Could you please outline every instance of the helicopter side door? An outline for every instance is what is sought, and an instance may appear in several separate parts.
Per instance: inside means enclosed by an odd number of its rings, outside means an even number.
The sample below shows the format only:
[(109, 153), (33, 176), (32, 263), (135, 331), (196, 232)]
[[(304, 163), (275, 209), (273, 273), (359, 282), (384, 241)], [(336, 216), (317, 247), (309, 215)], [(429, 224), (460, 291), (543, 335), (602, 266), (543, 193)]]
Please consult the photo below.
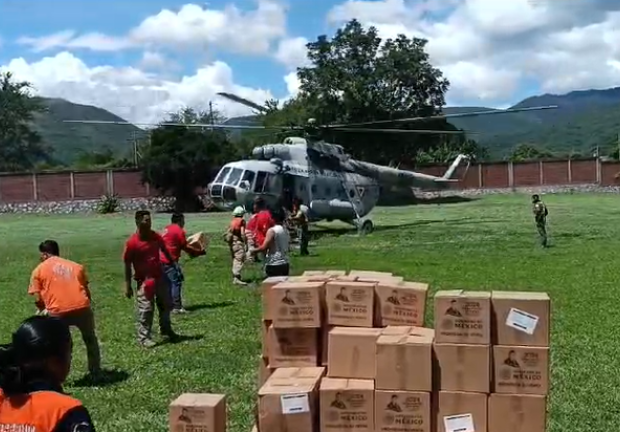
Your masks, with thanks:
[(263, 197), (270, 208), (276, 208), (281, 197), (282, 196), (283, 188), (282, 176), (273, 173), (262, 171), (258, 171), (254, 190), (255, 194)]

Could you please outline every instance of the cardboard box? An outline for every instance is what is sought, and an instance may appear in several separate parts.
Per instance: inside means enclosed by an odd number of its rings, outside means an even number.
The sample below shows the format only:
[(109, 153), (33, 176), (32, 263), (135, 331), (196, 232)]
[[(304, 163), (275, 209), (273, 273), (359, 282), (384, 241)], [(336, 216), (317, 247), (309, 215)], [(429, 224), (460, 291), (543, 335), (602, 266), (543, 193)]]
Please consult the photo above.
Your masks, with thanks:
[(275, 432), (287, 432), (291, 431), (308, 432), (315, 432), (315, 428), (318, 403), (318, 384), (324, 373), (324, 368), (282, 368), (276, 370), (258, 392), (258, 416), (259, 422), (258, 427), (260, 431)]
[(377, 325), (381, 326), (394, 325), (400, 325), (423, 326), (424, 322), (425, 307), (428, 288), (427, 284), (411, 282), (393, 283), (390, 281), (379, 281), (375, 287), (377, 304)]
[[(382, 329), (382, 335), (405, 335), (409, 334), (413, 330), (413, 326), (403, 326), (393, 325), (389, 325)], [(430, 330), (432, 329), (428, 329), (426, 330)]]
[(479, 393), (453, 392), (441, 391), (438, 394), (436, 426), (438, 432), (488, 432), (487, 427), (487, 395)]
[(275, 328), (272, 324), (268, 331), (268, 349), (269, 367), (273, 368), (304, 367), (318, 366), (318, 338), (317, 334), (319, 330), (315, 328)]
[(471, 292), (459, 290), (453, 291), (438, 291), (435, 295), (435, 326), (437, 343), (453, 343), (490, 345), (491, 297), (490, 292)]
[(318, 382), (325, 375), (326, 369), (323, 367), (314, 366), (312, 367), (291, 367), (279, 368), (274, 371), (272, 375), (273, 379), (288, 379), (292, 380), (301, 379), (310, 379)]
[(370, 271), (356, 270), (351, 270), (348, 274), (352, 276), (363, 277), (369, 277), (380, 278), (393, 277), (393, 273), (389, 272)]
[(374, 432), (374, 384), (372, 380), (345, 379), (333, 378), (323, 378), (320, 387), (320, 432), (348, 432), (352, 430), (363, 432)]
[(325, 275), (325, 273), (324, 271), (316, 270), (306, 270), (308, 271), (304, 271), (301, 276), (310, 276)]
[(204, 394), (186, 393), (181, 395), (169, 405), (169, 427), (171, 431), (180, 432), (194, 432), (198, 430), (205, 430), (211, 432), (226, 432), (227, 422), (226, 396), (221, 394)]
[(357, 281), (357, 276), (348, 275), (344, 275), (342, 276), (338, 276), (333, 279), (337, 281), (349, 282), (353, 282)]
[(261, 388), (262, 386), (267, 380), (273, 372), (275, 370), (269, 367), (269, 362), (268, 358), (261, 356), (258, 367), (258, 388)]
[(335, 327), (327, 325), (324, 325), (321, 330), (321, 366), (328, 366), (329, 339), (329, 332)]
[(439, 390), (487, 393), (490, 391), (491, 372), (491, 353), (490, 346), (486, 345), (440, 344), (435, 343), (434, 348), (437, 365), (436, 373)]
[(431, 394), (427, 392), (390, 391), (376, 390), (375, 395), (375, 432), (431, 432)]
[(384, 333), (377, 339), (376, 356), (376, 373), (375, 380), (377, 389), (386, 390), (399, 390), (432, 392), (432, 350), (434, 330), (411, 327), (406, 334), (392, 334), (397, 330), (393, 328), (388, 330), (388, 334)]
[(368, 276), (356, 276), (358, 282), (373, 283), (385, 282), (395, 284), (402, 283), (404, 282), (404, 278), (397, 276), (376, 277)]
[(338, 326), (363, 327), (373, 327), (374, 317), (374, 292), (375, 284), (355, 282), (331, 281), (326, 284), (326, 292), (327, 320), (329, 325)]
[(270, 299), (270, 306), (272, 313), (273, 326), (276, 328), (317, 328), (321, 327), (321, 307), (324, 283), (319, 282), (284, 282), (276, 285), (271, 288)]
[(287, 281), (288, 277), (284, 276), (280, 276), (276, 277), (271, 277), (264, 279), (261, 285), (262, 304), (263, 320), (270, 321), (273, 319), (273, 313), (271, 309), (270, 299), (271, 293), (271, 289), (276, 285), (283, 282)]
[(511, 432), (546, 432), (546, 397), (539, 395), (519, 395), (491, 394), (488, 403), (488, 432), (505, 432), (508, 424)]
[(381, 333), (381, 329), (375, 328), (335, 327), (329, 332), (328, 365), (328, 377), (341, 378), (374, 379), (376, 371), (375, 362), (376, 345), (377, 340)]
[(264, 357), (268, 357), (268, 333), (269, 327), (273, 324), (271, 323), (273, 322), (265, 320), (261, 321), (261, 355)]
[(346, 271), (344, 270), (326, 270), (324, 274), (332, 278), (336, 278), (346, 276)]
[(494, 377), (494, 390), (497, 393), (512, 394), (528, 394), (547, 395), (549, 388), (549, 348), (544, 347), (493, 346), (493, 353)]
[(507, 292), (493, 291), (492, 295), (493, 315), (493, 336), (494, 344), (501, 345), (540, 346), (549, 346), (550, 336), (550, 299), (547, 293), (523, 292)]
[(205, 233), (201, 232), (197, 232), (187, 238), (187, 243), (192, 246), (198, 246), (201, 250), (205, 251), (208, 247), (209, 243), (209, 239)]

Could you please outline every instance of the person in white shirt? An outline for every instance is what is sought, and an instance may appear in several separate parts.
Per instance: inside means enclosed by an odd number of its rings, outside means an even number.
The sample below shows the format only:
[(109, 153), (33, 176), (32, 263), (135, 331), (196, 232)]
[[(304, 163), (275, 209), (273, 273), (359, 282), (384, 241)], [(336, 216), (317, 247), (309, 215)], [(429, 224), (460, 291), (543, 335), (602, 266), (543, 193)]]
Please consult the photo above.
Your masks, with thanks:
[(297, 227), (298, 236), (300, 244), (300, 256), (308, 256), (309, 254), (308, 248), (309, 240), (309, 208), (305, 205), (301, 199), (295, 197), (294, 204), (294, 214), (292, 218), (295, 223), (296, 223)]
[(290, 271), (289, 259), (290, 241), (288, 230), (284, 226), (284, 214), (280, 211), (271, 213), (275, 224), (275, 225), (267, 230), (266, 236), (262, 245), (254, 250), (254, 252), (265, 252), (265, 272), (267, 277), (280, 276), (288, 276)]

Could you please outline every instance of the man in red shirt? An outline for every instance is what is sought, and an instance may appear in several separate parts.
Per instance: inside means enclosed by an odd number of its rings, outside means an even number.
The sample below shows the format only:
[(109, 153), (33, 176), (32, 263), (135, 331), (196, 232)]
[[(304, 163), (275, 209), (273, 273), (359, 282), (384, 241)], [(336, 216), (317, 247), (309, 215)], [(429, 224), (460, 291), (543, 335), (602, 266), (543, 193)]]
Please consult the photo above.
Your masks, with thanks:
[(160, 251), (160, 259), (163, 265), (164, 272), (169, 279), (172, 299), (172, 313), (188, 313), (183, 307), (181, 294), (184, 277), (178, 262), (182, 251), (184, 251), (194, 257), (207, 254), (206, 252), (198, 247), (188, 244), (185, 229), (184, 231), (185, 219), (183, 213), (174, 213), (171, 218), (171, 222), (163, 231), (162, 236), (167, 249), (173, 261), (168, 260), (164, 253)]
[(170, 317), (171, 304), (170, 285), (164, 273), (160, 257), (160, 252), (164, 254), (171, 263), (173, 260), (165, 245), (163, 238), (152, 229), (151, 213), (146, 210), (140, 210), (135, 213), (135, 220), (137, 231), (126, 241), (123, 257), (125, 268), (125, 294), (127, 298), (133, 297), (132, 276), (132, 266), (133, 268), (133, 278), (137, 283), (138, 327), (138, 342), (146, 348), (154, 347), (155, 343), (151, 337), (151, 333), (154, 315), (154, 308), (156, 304), (159, 315), (159, 324), (161, 335), (174, 340), (177, 336), (172, 329)]
[(270, 212), (267, 208), (265, 201), (262, 197), (257, 197), (254, 201), (253, 208), (255, 215), (251, 220), (251, 225), (248, 225), (248, 229), (252, 231), (255, 247), (259, 247), (264, 243), (267, 231), (267, 230), (275, 225), (275, 223)]

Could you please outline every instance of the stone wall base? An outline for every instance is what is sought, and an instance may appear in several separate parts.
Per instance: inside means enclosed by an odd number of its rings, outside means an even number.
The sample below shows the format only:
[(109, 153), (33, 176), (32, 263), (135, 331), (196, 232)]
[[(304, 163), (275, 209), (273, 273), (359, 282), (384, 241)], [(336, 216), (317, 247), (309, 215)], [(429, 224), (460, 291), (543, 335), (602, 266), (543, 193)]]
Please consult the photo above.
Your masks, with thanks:
[[(432, 198), (453, 196), (474, 197), (491, 194), (525, 193), (530, 194), (538, 193), (543, 194), (574, 193), (620, 193), (620, 186), (601, 187), (596, 185), (572, 185), (570, 186), (552, 186), (506, 189), (481, 189), (459, 190), (449, 190), (434, 192), (415, 190), (415, 196), (419, 198)], [(37, 201), (20, 203), (0, 203), (0, 213), (53, 214), (96, 213), (100, 199), (92, 200), (77, 200), (42, 202)], [(141, 209), (148, 209), (155, 212), (163, 212), (170, 211), (174, 204), (174, 197), (154, 197), (146, 198), (120, 199), (118, 212), (129, 212)]]

